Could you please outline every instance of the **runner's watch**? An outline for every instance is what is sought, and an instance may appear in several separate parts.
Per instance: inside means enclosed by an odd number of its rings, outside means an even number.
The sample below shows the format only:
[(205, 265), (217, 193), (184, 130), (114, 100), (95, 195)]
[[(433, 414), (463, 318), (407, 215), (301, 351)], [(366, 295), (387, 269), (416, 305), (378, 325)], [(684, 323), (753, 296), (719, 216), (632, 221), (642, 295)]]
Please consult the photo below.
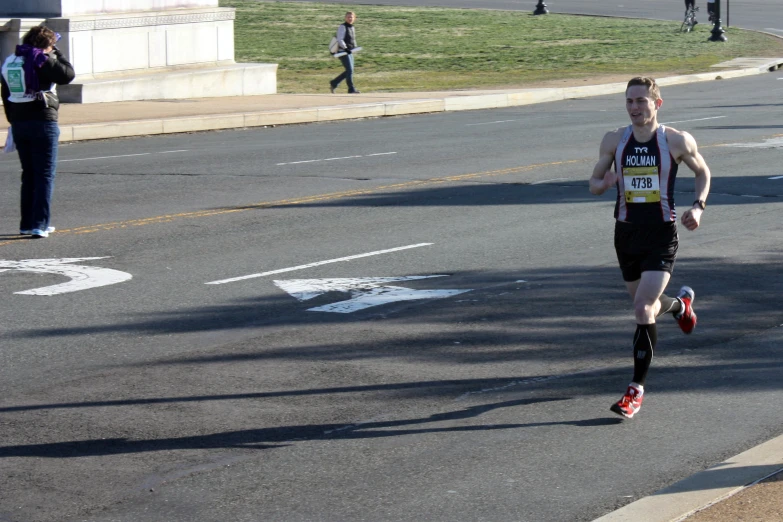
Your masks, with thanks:
[(706, 206), (706, 201), (702, 200), (697, 200), (693, 202), (692, 206), (698, 206), (701, 210), (705, 210)]

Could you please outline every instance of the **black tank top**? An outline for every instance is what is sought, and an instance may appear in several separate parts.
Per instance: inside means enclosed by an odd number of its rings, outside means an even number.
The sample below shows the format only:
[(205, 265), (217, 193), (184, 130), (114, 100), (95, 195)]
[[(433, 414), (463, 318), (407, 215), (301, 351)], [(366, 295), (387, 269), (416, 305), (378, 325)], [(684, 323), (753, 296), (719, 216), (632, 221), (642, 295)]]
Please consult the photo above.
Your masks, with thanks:
[(676, 218), (674, 199), (674, 187), (678, 166), (669, 150), (664, 125), (660, 125), (652, 139), (644, 143), (637, 142), (633, 135), (631, 126), (627, 127), (616, 151), (615, 158), (615, 169), (618, 174), (617, 197), (614, 216), (617, 220), (639, 224), (649, 224), (675, 222)]

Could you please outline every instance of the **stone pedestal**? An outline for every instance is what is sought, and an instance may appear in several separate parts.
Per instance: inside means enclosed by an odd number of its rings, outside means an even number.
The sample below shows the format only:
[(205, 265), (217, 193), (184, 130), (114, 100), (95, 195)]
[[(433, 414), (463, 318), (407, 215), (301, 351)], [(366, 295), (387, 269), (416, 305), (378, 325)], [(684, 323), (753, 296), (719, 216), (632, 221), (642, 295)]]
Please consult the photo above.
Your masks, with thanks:
[(0, 18), (0, 54), (3, 58), (12, 52), (22, 35), (31, 27), (43, 23), (63, 36), (58, 47), (73, 63), (77, 76), (73, 84), (58, 87), (62, 102), (88, 103), (117, 101), (270, 94), (276, 92), (276, 64), (235, 64), (234, 59), (234, 9), (217, 7), (219, 0), (3, 0), (0, 16), (19, 13), (37, 18)]

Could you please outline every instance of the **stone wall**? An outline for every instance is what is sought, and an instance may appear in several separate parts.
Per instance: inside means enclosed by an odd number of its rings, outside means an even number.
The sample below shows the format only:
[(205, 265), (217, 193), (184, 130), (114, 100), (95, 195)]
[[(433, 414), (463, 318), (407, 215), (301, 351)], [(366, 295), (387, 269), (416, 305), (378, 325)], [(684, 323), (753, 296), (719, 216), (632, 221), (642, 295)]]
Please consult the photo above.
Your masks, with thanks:
[(218, 0), (0, 0), (0, 18), (25, 17), (63, 17), (90, 14), (150, 11), (157, 11), (184, 8), (218, 7)]

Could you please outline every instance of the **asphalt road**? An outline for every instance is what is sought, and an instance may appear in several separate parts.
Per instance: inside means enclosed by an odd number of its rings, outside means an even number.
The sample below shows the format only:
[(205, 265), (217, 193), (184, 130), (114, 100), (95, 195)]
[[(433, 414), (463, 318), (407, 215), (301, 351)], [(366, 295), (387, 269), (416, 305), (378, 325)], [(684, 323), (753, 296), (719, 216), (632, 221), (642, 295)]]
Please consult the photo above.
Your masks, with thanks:
[[(82, 143), (62, 146), (54, 211), (58, 231), (46, 240), (19, 240), (15, 234), (18, 166), (15, 157), (0, 157), (0, 222), (5, 224), (0, 250), (6, 271), (0, 274), (0, 521), (214, 521), (590, 520), (780, 434), (782, 325), (783, 177), (780, 160), (783, 75), (774, 74), (665, 88), (661, 121), (694, 134), (715, 178), (701, 230), (681, 233), (680, 255), (669, 293), (687, 283), (695, 288), (699, 327), (685, 337), (671, 320), (663, 320), (644, 407), (633, 421), (623, 422), (608, 411), (630, 381), (630, 346), (634, 323), (612, 250), (612, 195), (590, 196), (586, 186), (603, 132), (627, 123), (621, 95), (505, 109)], [(17, 294), (69, 281), (61, 275), (27, 269), (55, 270), (52, 259), (131, 274), (125, 282), (49, 296)], [(683, 167), (675, 196), (682, 207), (693, 200), (693, 176)], [(463, 291), (446, 296), (422, 292)]]
[[(682, 0), (552, 0), (544, 2), (550, 13), (577, 14), (672, 20), (682, 20), (685, 8)], [(734, 26), (749, 29), (760, 30), (783, 36), (783, 19), (777, 14), (780, 8), (779, 0), (721, 0), (721, 17), (724, 28)], [(376, 5), (425, 6), (534, 11), (538, 4), (538, 0), (357, 0), (343, 0), (343, 4), (361, 5), (366, 4)], [(697, 0), (696, 4), (701, 10), (699, 18), (702, 23), (707, 23), (706, 0)]]

